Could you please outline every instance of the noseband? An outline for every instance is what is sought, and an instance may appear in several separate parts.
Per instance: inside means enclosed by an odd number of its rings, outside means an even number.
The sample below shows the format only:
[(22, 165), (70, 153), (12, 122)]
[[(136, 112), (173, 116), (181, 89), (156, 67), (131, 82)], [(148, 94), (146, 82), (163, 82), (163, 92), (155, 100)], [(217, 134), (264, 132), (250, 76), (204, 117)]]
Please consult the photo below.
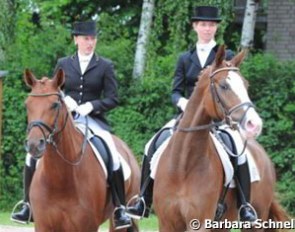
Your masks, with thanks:
[[(82, 145), (77, 159), (73, 161), (71, 161), (65, 158), (65, 155), (60, 152), (55, 141), (54, 140), (54, 135), (57, 135), (61, 133), (65, 128), (68, 120), (69, 114), (67, 110), (65, 122), (61, 128), (62, 129), (58, 129), (58, 120), (60, 113), (61, 106), (62, 100), (62, 94), (57, 92), (51, 92), (53, 93), (39, 94), (32, 94), (34, 93), (29, 94), (29, 96), (36, 97), (44, 97), (56, 95), (60, 104), (56, 115), (54, 120), (54, 124), (53, 128), (44, 122), (40, 120), (36, 120), (32, 121), (28, 124), (27, 132), (28, 132), (34, 127), (38, 127), (41, 131), (43, 135), (46, 145), (48, 144), (52, 145), (55, 149), (58, 155), (68, 164), (74, 166), (78, 166), (81, 162), (84, 156), (86, 148), (87, 143), (88, 121), (86, 117), (86, 126), (85, 133)], [(48, 136), (46, 136), (46, 134), (44, 130), (44, 128), (49, 132)]]
[[(223, 113), (225, 119), (220, 122), (213, 122), (209, 124), (201, 125), (193, 127), (185, 128), (178, 128), (180, 127), (175, 128), (176, 130), (184, 132), (190, 132), (202, 130), (206, 129), (210, 129), (214, 127), (219, 126), (225, 123), (231, 127), (233, 129), (237, 130), (238, 128), (238, 124), (242, 122), (247, 112), (250, 108), (254, 107), (253, 103), (249, 102), (245, 102), (237, 105), (227, 110), (225, 101), (220, 97), (216, 88), (215, 83), (214, 76), (218, 73), (224, 71), (239, 71), (239, 67), (230, 67), (228, 63), (228, 67), (224, 67), (216, 70), (210, 74), (209, 79), (210, 77), (210, 91), (214, 102), (216, 107), (216, 103), (217, 104)], [(232, 114), (236, 111), (243, 107), (247, 107), (244, 113), (240, 119), (236, 121), (232, 119)], [(215, 106), (215, 111), (217, 112), (216, 108)]]
[[(222, 112), (223, 112), (224, 118), (225, 123), (231, 127), (233, 129), (238, 129), (238, 124), (242, 124), (241, 123), (244, 119), (247, 112), (250, 108), (254, 108), (254, 106), (252, 102), (247, 102), (241, 103), (227, 110), (226, 103), (220, 96), (216, 88), (214, 80), (214, 76), (218, 73), (222, 71), (239, 71), (239, 68), (235, 67), (225, 67), (215, 70), (210, 76), (210, 88), (211, 94), (215, 103), (217, 103)], [(246, 107), (246, 109), (243, 114), (239, 120), (233, 120), (232, 115), (234, 112), (244, 107)]]
[[(62, 108), (59, 106), (54, 120), (54, 124), (53, 128), (41, 120), (36, 120), (32, 121), (28, 124), (27, 131), (28, 134), (33, 127), (38, 127), (41, 131), (46, 142), (46, 144), (50, 144), (55, 145), (55, 143), (53, 139), (54, 135), (58, 134), (63, 131), (64, 127), (65, 128), (68, 118), (68, 113), (67, 111), (66, 118), (64, 124), (61, 129), (58, 129), (58, 120), (60, 113), (60, 109)], [(36, 97), (43, 97), (52, 96), (54, 95), (58, 97), (58, 100), (61, 105), (61, 99), (62, 97), (60, 93), (56, 92), (51, 92), (53, 93), (39, 94), (32, 94), (34, 93), (29, 94), (29, 96)], [(45, 130), (48, 130), (46, 131), (50, 133), (46, 136)]]

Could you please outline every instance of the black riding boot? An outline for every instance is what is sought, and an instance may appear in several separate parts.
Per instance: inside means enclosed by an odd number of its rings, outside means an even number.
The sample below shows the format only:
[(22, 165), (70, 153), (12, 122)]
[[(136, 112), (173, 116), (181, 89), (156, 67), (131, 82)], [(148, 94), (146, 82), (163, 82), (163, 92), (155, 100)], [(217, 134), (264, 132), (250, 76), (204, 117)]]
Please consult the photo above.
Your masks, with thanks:
[(144, 156), (144, 158), (142, 168), (141, 185), (141, 189), (140, 194), (134, 206), (128, 207), (127, 210), (127, 214), (131, 217), (135, 219), (140, 219), (143, 217), (149, 217), (150, 212), (152, 203), (153, 195), (153, 189), (154, 181), (150, 176), (150, 159), (146, 156)]
[(18, 212), (12, 214), (11, 216), (11, 220), (16, 222), (23, 223), (27, 223), (31, 221), (32, 222), (33, 220), (31, 216), (31, 213), (29, 201), (29, 191), (32, 179), (35, 171), (36, 161), (33, 159), (31, 159), (31, 166), (29, 166), (25, 165), (24, 170), (24, 176), (23, 180), (24, 190), (24, 197), (23, 201), (19, 203), (23, 205), (21, 210)]
[(111, 176), (110, 186), (112, 194), (113, 201), (116, 208), (115, 207), (114, 214), (114, 225), (115, 229), (119, 229), (126, 228), (132, 226), (132, 223), (130, 218), (127, 214), (126, 216), (126, 212), (125, 203), (126, 205), (125, 198), (125, 191), (124, 180), (122, 168), (121, 166), (119, 169), (112, 172), (112, 178)]
[(240, 221), (246, 221), (255, 222), (257, 219), (257, 214), (255, 210), (251, 204), (249, 203), (250, 201), (251, 183), (249, 170), (247, 161), (243, 164), (238, 166), (236, 175), (238, 180), (238, 185), (240, 186), (237, 186), (239, 194), (238, 203), (239, 209), (239, 213)]

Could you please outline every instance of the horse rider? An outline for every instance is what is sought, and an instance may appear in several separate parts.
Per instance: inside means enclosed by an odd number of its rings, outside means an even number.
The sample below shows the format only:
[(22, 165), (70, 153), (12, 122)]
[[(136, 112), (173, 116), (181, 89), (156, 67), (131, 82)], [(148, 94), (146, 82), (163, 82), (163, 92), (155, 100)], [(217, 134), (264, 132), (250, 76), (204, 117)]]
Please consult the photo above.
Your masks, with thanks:
[[(194, 47), (190, 50), (180, 55), (176, 66), (172, 91), (172, 104), (177, 107), (180, 113), (184, 112), (189, 98), (193, 91), (195, 84), (198, 80), (198, 76), (202, 70), (213, 62), (219, 46), (215, 40), (215, 36), (218, 26), (221, 21), (218, 11), (218, 8), (211, 6), (198, 6), (194, 8), (194, 13), (191, 19), (193, 29), (197, 35), (197, 41)], [(143, 158), (142, 167), (141, 189), (140, 194), (133, 206), (127, 207), (127, 214), (136, 219), (149, 216), (152, 201), (154, 180), (150, 177), (151, 169), (150, 162), (157, 148), (167, 139), (172, 135), (173, 131), (172, 129), (176, 123), (176, 119), (173, 119), (169, 122), (152, 137), (145, 147), (145, 153)], [(253, 222), (257, 219), (257, 215), (253, 207), (249, 204), (250, 196), (250, 186), (248, 164), (246, 162), (238, 166), (236, 174), (240, 182), (242, 189), (238, 195), (238, 199), (246, 199), (246, 204), (239, 205), (240, 220)], [(234, 54), (231, 50), (226, 50), (226, 60), (233, 58)]]
[[(74, 22), (72, 33), (77, 50), (75, 54), (59, 59), (55, 68), (55, 72), (60, 68), (64, 70), (65, 74), (65, 83), (63, 87), (64, 97), (64, 101), (68, 109), (72, 113), (75, 123), (82, 123), (85, 125), (87, 119), (87, 125), (94, 135), (90, 140), (94, 144), (101, 144), (101, 139), (107, 151), (112, 163), (109, 175), (109, 185), (111, 190), (113, 202), (115, 206), (114, 215), (114, 225), (115, 229), (120, 229), (132, 226), (131, 218), (125, 213), (125, 193), (123, 172), (118, 152), (110, 132), (110, 127), (104, 115), (104, 113), (118, 106), (117, 82), (112, 61), (97, 55), (95, 52), (97, 41), (97, 31), (95, 21), (86, 21), (84, 22)], [(12, 220), (26, 222), (29, 220), (30, 211), (29, 202), (29, 190), (35, 167), (36, 161), (28, 154), (26, 160), (27, 160), (25, 168), (24, 182), (25, 196), (23, 200), (25, 203), (20, 212), (12, 214)]]

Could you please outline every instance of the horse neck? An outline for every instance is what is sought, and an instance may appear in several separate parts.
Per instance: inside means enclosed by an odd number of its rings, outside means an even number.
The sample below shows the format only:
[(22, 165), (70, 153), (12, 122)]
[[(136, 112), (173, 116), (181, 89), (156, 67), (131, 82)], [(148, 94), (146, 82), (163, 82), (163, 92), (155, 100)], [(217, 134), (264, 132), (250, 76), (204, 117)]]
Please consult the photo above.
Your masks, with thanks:
[[(45, 172), (43, 173), (51, 173), (46, 177), (51, 179), (50, 183), (59, 186), (69, 185), (74, 182), (70, 180), (74, 178), (74, 172), (78, 166), (70, 164), (80, 159), (81, 152), (83, 140), (81, 135), (75, 127), (71, 118), (66, 119), (64, 116), (60, 125), (64, 125), (66, 122), (64, 129), (60, 132), (54, 136), (55, 146), (48, 144), (46, 150), (43, 160)], [(64, 115), (67, 112), (63, 111)]]
[[(178, 172), (181, 173), (180, 176), (186, 175), (187, 172), (193, 168), (195, 168), (196, 163), (201, 165), (202, 163), (206, 162), (207, 158), (206, 156), (209, 144), (209, 129), (202, 129), (204, 130), (199, 130), (188, 132), (177, 131), (173, 137), (173, 141), (171, 149), (171, 154), (172, 158), (171, 160), (174, 172)], [(203, 97), (204, 95), (203, 90), (199, 89), (194, 91), (187, 105), (187, 107), (181, 120), (178, 127), (181, 128), (192, 128), (197, 126), (208, 125), (211, 121), (211, 117), (205, 112)]]

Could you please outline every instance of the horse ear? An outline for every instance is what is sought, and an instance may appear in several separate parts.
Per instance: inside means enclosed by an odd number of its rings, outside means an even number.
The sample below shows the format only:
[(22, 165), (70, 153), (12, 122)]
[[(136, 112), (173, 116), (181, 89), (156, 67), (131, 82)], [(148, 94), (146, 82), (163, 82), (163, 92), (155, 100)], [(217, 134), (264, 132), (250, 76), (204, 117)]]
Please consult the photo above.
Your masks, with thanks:
[(65, 74), (63, 70), (62, 69), (58, 69), (58, 70), (53, 78), (53, 82), (56, 87), (59, 88), (64, 84), (65, 80)]
[(220, 45), (216, 54), (215, 59), (213, 65), (213, 70), (219, 67), (222, 63), (225, 58), (225, 45)]
[(239, 67), (242, 62), (246, 56), (248, 52), (248, 49), (244, 49), (240, 51), (230, 62), (231, 62), (233, 66), (238, 67)]
[(36, 84), (37, 80), (33, 74), (29, 69), (25, 69), (24, 74), (24, 80), (27, 86), (32, 88), (35, 84)]

